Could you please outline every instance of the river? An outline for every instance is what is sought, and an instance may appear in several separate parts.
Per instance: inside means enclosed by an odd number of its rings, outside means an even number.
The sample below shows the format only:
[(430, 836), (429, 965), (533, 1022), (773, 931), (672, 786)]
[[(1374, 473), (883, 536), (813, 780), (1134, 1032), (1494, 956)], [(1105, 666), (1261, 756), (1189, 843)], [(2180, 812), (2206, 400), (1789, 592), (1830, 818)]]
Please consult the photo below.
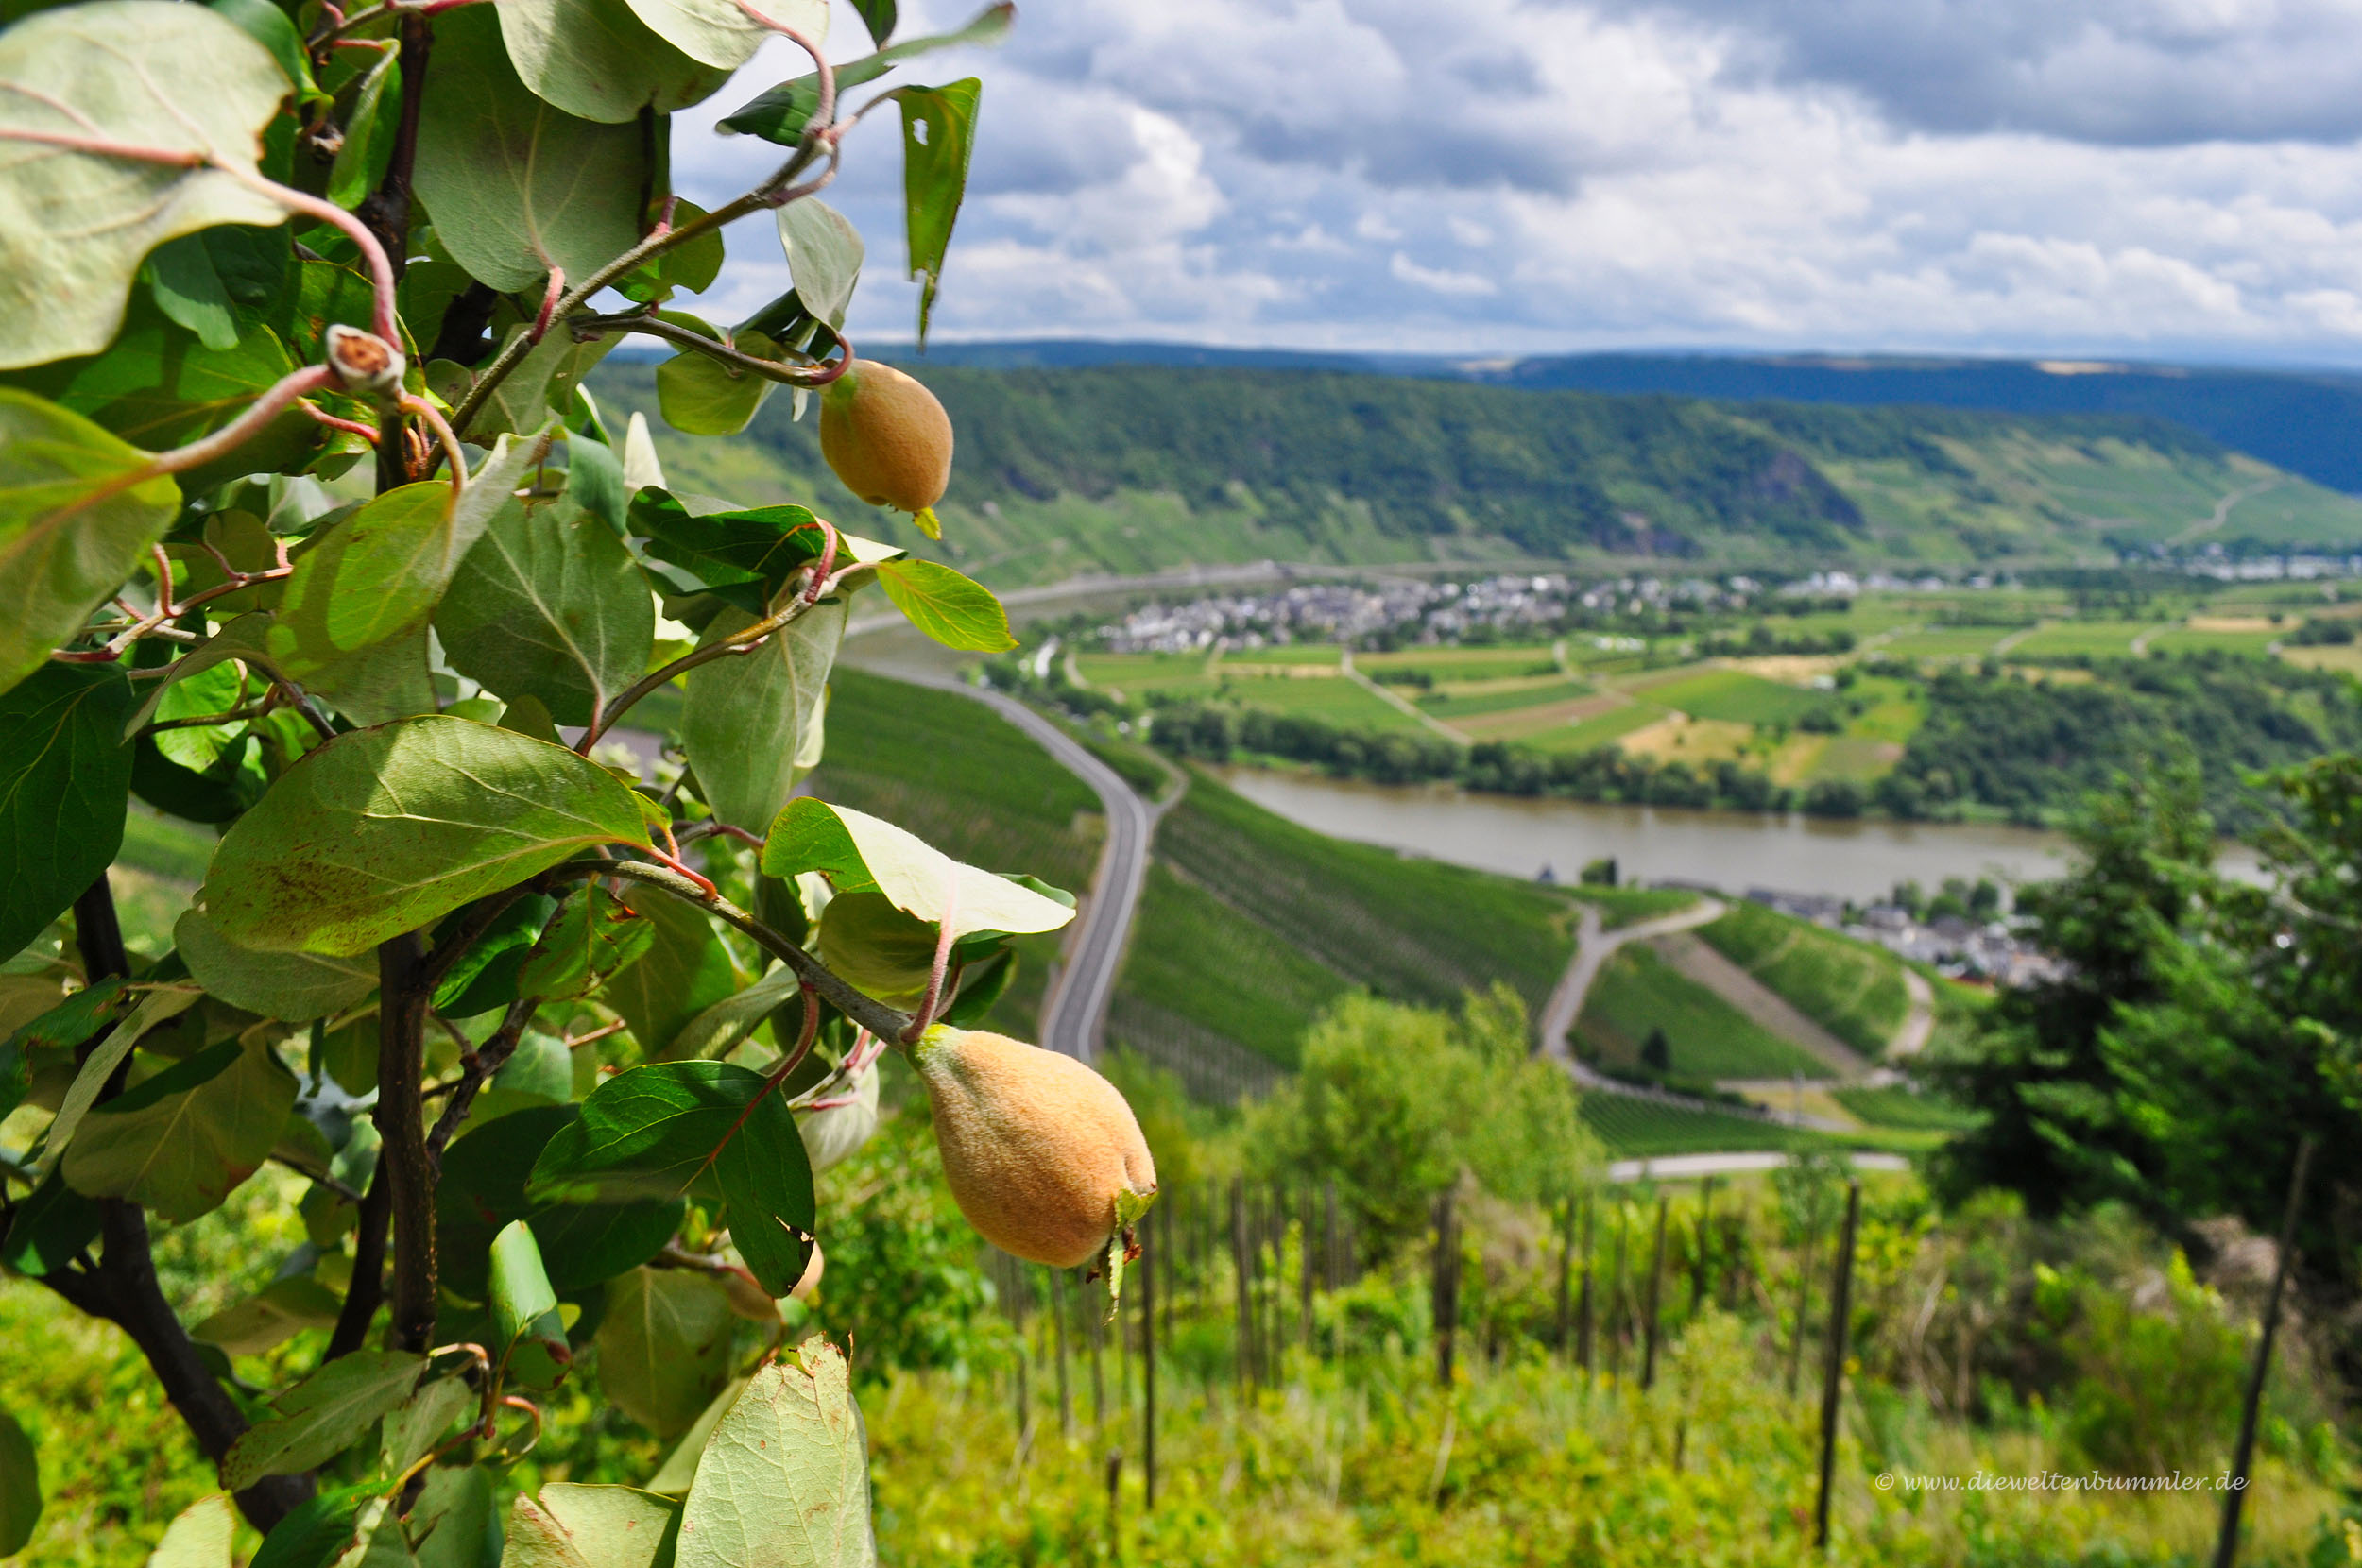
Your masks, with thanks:
[[(1547, 865), (1562, 880), (1571, 880), (1587, 861), (1613, 856), (1624, 882), (1672, 880), (1702, 883), (1738, 893), (1755, 887), (1874, 901), (1907, 878), (1932, 892), (1947, 877), (2021, 882), (2055, 876), (2067, 865), (2068, 844), (2060, 833), (1987, 824), (1916, 824), (1600, 804), (1473, 793), (1446, 786), (1391, 786), (1242, 768), (1222, 770), (1229, 786), (1258, 805), (1319, 831), (1517, 877), (1532, 877)], [(2254, 857), (2244, 846), (2226, 845), (2222, 868), (2233, 875), (2254, 876)]]

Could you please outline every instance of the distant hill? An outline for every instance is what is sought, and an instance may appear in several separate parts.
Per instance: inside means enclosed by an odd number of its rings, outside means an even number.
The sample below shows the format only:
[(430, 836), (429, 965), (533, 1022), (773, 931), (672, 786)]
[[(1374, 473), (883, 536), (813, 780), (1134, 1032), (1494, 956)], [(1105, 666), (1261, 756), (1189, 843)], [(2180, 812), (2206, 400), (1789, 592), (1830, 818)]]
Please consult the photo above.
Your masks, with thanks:
[(2337, 490), (2362, 494), (2362, 376), (2323, 370), (2261, 370), (2118, 362), (1878, 356), (1619, 352), (1514, 359), (1223, 349), (1179, 344), (1083, 340), (1015, 340), (935, 345), (926, 357), (929, 363), (986, 368), (1074, 367), (1121, 364), (1342, 370), (1477, 381), (1532, 389), (1670, 394), (1746, 401), (1771, 400), (1867, 406), (1923, 405), (2022, 413), (2106, 413), (2140, 415), (2173, 420), (2223, 444)]
[[(1228, 366), (1134, 365), (994, 369), (941, 364), (933, 356), (912, 366), (944, 400), (959, 431), (945, 554), (1001, 585), (1263, 558), (1375, 566), (1421, 562), (1595, 561), (1637, 556), (1758, 569), (1841, 563), (1945, 566), (2110, 560), (2123, 547), (2211, 541), (2331, 546), (2362, 542), (2362, 503), (2240, 454), (2170, 421), (2114, 414), (2034, 417), (1948, 409), (1870, 409), (1518, 388), (1398, 374)], [(793, 423), (787, 397), (773, 398), (745, 435), (722, 443), (659, 440), (676, 484), (747, 501), (814, 496), (853, 526), (889, 535), (905, 525), (858, 505), (824, 471), (813, 420)], [(653, 372), (644, 363), (610, 362), (592, 383), (606, 400), (654, 413)]]

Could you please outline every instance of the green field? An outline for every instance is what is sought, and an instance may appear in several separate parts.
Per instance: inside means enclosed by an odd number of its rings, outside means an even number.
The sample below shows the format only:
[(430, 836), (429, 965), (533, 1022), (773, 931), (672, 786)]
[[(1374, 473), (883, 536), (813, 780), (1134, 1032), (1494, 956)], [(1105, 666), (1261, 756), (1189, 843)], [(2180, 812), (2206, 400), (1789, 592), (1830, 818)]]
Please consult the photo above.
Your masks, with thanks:
[(1347, 988), (1365, 987), (1390, 999), (1456, 1007), (1464, 994), (1506, 980), (1537, 1014), (1571, 952), (1574, 911), (1564, 891), (1326, 838), (1255, 806), (1201, 775), (1159, 827), (1155, 868), (1119, 982), (1119, 1001), (1141, 1006), (1283, 1064), (1293, 1062), (1296, 1039), (1326, 1000)]
[(2044, 625), (2018, 641), (2005, 656), (2023, 656), (2030, 658), (2087, 656), (2097, 657), (2129, 656), (2132, 640), (2142, 633), (2155, 631), (2168, 623), (2156, 621), (2093, 620), (2057, 622)]
[(1832, 1147), (1836, 1140), (1822, 1133), (1739, 1115), (1669, 1104), (1608, 1091), (1593, 1091), (1583, 1095), (1581, 1116), (1614, 1157), (1646, 1157), (1687, 1153), (1789, 1150)]
[(1219, 683), (1204, 654), (1077, 654), (1073, 659), (1077, 671), (1090, 687), (1119, 690), (1134, 699), (1144, 699), (1151, 691), (1169, 691), (1198, 695), (1209, 694)]
[(1381, 671), (1422, 672), (1439, 683), (1461, 683), (1546, 676), (1560, 673), (1551, 646), (1508, 647), (1496, 645), (1463, 647), (1422, 647), (1384, 653), (1357, 653), (1355, 667), (1375, 676)]
[(1598, 975), (1576, 1026), (1576, 1036), (1603, 1061), (1623, 1067), (1639, 1066), (1641, 1047), (1652, 1029), (1663, 1029), (1670, 1048), (1671, 1074), (1687, 1079), (1774, 1079), (1798, 1074), (1814, 1079), (1831, 1077), (1831, 1068), (1819, 1058), (1763, 1028), (1719, 996), (1686, 978), (1642, 943), (1620, 948)]
[(1317, 719), (1340, 727), (1379, 732), (1425, 730), (1425, 725), (1352, 680), (1340, 677), (1259, 676), (1227, 682), (1228, 694), (1241, 705), (1272, 712)]
[(1581, 680), (1563, 679), (1503, 690), (1494, 689), (1464, 692), (1436, 691), (1417, 695), (1416, 705), (1445, 721), (1505, 712), (1576, 700), (1593, 693), (1596, 688)]
[(2159, 633), (2148, 644), (2152, 651), (2168, 654), (2188, 653), (2215, 650), (2260, 657), (2268, 655), (2272, 644), (2292, 636), (2296, 628), (2291, 625), (2268, 630), (2217, 630), (2179, 627)]
[(1342, 661), (1342, 649), (1332, 643), (1300, 642), (1252, 649), (1225, 650), (1220, 656), (1220, 663), (1227, 665), (1312, 666), (1338, 667)]
[(1602, 930), (1612, 930), (1675, 912), (1695, 903), (1697, 895), (1683, 890), (1578, 885), (1566, 887), (1569, 895), (1600, 909)]
[(1651, 682), (1641, 689), (1650, 702), (1703, 719), (1766, 725), (1791, 723), (1804, 715), (1829, 707), (1828, 695), (1735, 670), (1708, 669), (1663, 682)]
[(2007, 628), (1966, 627), (1962, 628), (1933, 628), (1899, 633), (1881, 645), (1883, 651), (1904, 658), (1961, 659), (1981, 657), (2008, 634)]
[(1698, 935), (1806, 1014), (1867, 1057), (1879, 1056), (1904, 1022), (1909, 1007), (1899, 961), (1881, 947), (1857, 941), (1753, 903), (1735, 902), (1726, 915), (1700, 929)]
[(1977, 1124), (1976, 1115), (1945, 1100), (1904, 1087), (1894, 1086), (1879, 1088), (1857, 1087), (1831, 1090), (1831, 1096), (1851, 1114), (1870, 1126), (1900, 1131), (1947, 1133), (1961, 1132)]
[(1545, 752), (1580, 752), (1613, 744), (1621, 738), (1666, 718), (1666, 710), (1643, 701), (1573, 724), (1552, 725), (1515, 737), (1523, 743)]

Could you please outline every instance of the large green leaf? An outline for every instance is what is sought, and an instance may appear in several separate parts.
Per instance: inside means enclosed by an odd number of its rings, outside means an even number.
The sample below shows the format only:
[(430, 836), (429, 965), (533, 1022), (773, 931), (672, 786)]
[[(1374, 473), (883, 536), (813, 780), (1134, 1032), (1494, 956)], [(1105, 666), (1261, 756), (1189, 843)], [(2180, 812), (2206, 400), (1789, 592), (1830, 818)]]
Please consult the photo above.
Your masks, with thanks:
[(1001, 652), (1017, 647), (1003, 605), (991, 591), (956, 571), (938, 562), (915, 558), (882, 563), (876, 568), (876, 576), (889, 598), (917, 628), (943, 646), (965, 651)]
[(766, 1017), (796, 999), (801, 983), (794, 971), (781, 966), (750, 986), (705, 1009), (678, 1031), (667, 1045), (666, 1054), (676, 1059), (724, 1058), (757, 1029)]
[(146, 1563), (146, 1568), (231, 1568), (231, 1550), (238, 1520), (229, 1495), (216, 1492), (201, 1498), (175, 1516)]
[[(960, 44), (996, 43), (1007, 35), (1016, 15), (1014, 0), (990, 5), (956, 32), (915, 39), (837, 65), (833, 75), (839, 94), (881, 77), (902, 60), (936, 49)], [(799, 141), (818, 104), (818, 77), (810, 73), (772, 88), (719, 122), (719, 129), (755, 135), (786, 146)]]
[(440, 1464), (428, 1470), (425, 1487), (407, 1519), (412, 1535), (418, 1542), (416, 1552), (419, 1568), (495, 1568), (501, 1558), (502, 1535), (497, 1511), (497, 1492), (490, 1473), (483, 1466), (454, 1467)]
[(296, 1275), (276, 1281), (261, 1292), (210, 1316), (190, 1330), (192, 1338), (214, 1345), (231, 1355), (261, 1355), (308, 1328), (329, 1327), (337, 1321), (341, 1304), (339, 1296), (310, 1275)]
[(603, 125), (566, 113), (525, 90), (501, 43), (502, 21), (487, 8), (464, 8), (437, 18), (436, 64), (426, 88), (419, 137), (417, 181), (445, 248), (472, 277), (505, 293), (533, 287), (555, 266), (579, 281), (637, 243), (646, 155), (638, 125)]
[[(436, 987), (434, 1006), (447, 1016), (463, 1019), (506, 1005), (518, 998), (518, 975), (541, 931), (558, 907), (556, 898), (529, 893), (511, 900), (458, 956)], [(467, 922), (471, 911), (464, 908), (446, 917), (434, 935), (437, 944), (456, 939), (457, 929)]]
[(193, 909), (183, 912), (173, 928), (175, 946), (191, 975), (211, 995), (258, 1016), (304, 1023), (341, 1012), (365, 998), (378, 984), (378, 965), (373, 951), (349, 957), (253, 950), (227, 940), (205, 912)]
[(655, 938), (646, 954), (612, 977), (600, 998), (626, 1021), (634, 1038), (649, 1056), (670, 1054), (671, 1041), (696, 1014), (738, 990), (742, 982), (727, 950), (705, 915), (660, 892), (640, 887), (626, 889), (622, 901), (655, 926)]
[(733, 1241), (758, 1281), (776, 1298), (790, 1291), (809, 1260), (815, 1206), (808, 1160), (786, 1099), (761, 1075), (730, 1064), (699, 1060), (651, 1065), (628, 1069), (606, 1081), (583, 1102), (580, 1119), (551, 1139), (537, 1161), (527, 1194), (548, 1197), (669, 1198), (695, 1188), (727, 1202)]
[[(681, 727), (685, 750), (702, 793), (719, 820), (760, 833), (786, 804), (802, 774), (796, 763), (817, 721), (828, 680), (847, 619), (847, 601), (835, 597), (820, 602), (750, 653), (713, 660), (689, 673)], [(745, 628), (754, 619), (736, 609), (724, 609), (707, 627), (705, 639), (709, 644)]]
[(277, 203), (238, 181), (226, 168), (255, 169), (265, 128), (289, 86), (268, 51), (233, 25), (203, 8), (157, 0), (102, 0), (35, 14), (0, 34), (0, 128), (86, 137), (200, 155), (220, 167), (197, 167), (109, 156), (30, 141), (0, 140), (0, 369), (104, 349), (120, 324), (127, 297), (144, 256), (161, 242), (219, 223), (278, 225), (286, 215)]
[[(651, 29), (691, 57), (713, 66), (733, 70), (745, 63), (772, 33), (730, 0), (629, 0), (632, 11)], [(766, 15), (796, 30), (816, 45), (825, 41), (830, 19), (826, 0), (764, 0), (760, 9)]]
[(645, 825), (630, 792), (610, 774), (559, 746), (471, 721), (430, 715), (339, 737), (308, 753), (222, 840), (204, 885), (204, 908), (222, 935), (247, 947), (347, 957), (595, 846), (613, 843), (646, 846)]
[(462, 1414), (476, 1405), (476, 1395), (463, 1377), (454, 1374), (436, 1378), (421, 1386), (403, 1406), (382, 1420), (380, 1450), (385, 1468), (399, 1474), (432, 1450)]
[(758, 1372), (709, 1440), (685, 1505), (676, 1560), (678, 1568), (740, 1568), (758, 1562), (783, 1568), (864, 1568), (877, 1560), (870, 1511), (865, 1433), (842, 1354), (816, 1338), (799, 1347), (794, 1361), (775, 1361)]
[(131, 750), (122, 740), (123, 720), (132, 705), (129, 684), (118, 666), (44, 663), (26, 680), (0, 695), (0, 958), (17, 953), (102, 876), (120, 846), (130, 784)]
[(29, 1067), (42, 1057), (61, 1057), (135, 1007), (141, 994), (130, 991), (120, 978), (110, 978), (70, 995), (16, 1028), (0, 1046), (0, 1121), (21, 1103), (29, 1087)]
[(169, 475), (140, 479), (148, 456), (78, 415), (20, 390), (0, 387), (0, 580), (9, 584), (9, 614), (0, 617), (0, 691), (14, 686), (45, 662), (52, 649), (77, 635), (90, 613), (111, 597), (169, 526), (180, 506), (180, 492)]
[(381, 1417), (403, 1405), (411, 1396), (426, 1365), (424, 1357), (407, 1352), (354, 1352), (332, 1360), (274, 1399), (275, 1416), (251, 1427), (234, 1442), (220, 1463), (222, 1485), (233, 1491), (242, 1491), (263, 1476), (309, 1471), (359, 1440)]
[(43, 1509), (37, 1455), (23, 1429), (5, 1408), (0, 1408), (0, 1556), (12, 1556), (23, 1549), (30, 1540)]
[(904, 133), (906, 232), (911, 278), (922, 280), (916, 339), (923, 349), (946, 253), (964, 196), (973, 149), (981, 80), (972, 77), (936, 88), (913, 87), (898, 90)]
[(532, 1229), (553, 1288), (568, 1296), (590, 1288), (650, 1259), (673, 1237), (684, 1212), (680, 1201), (646, 1200), (603, 1204), (553, 1204), (527, 1199), (525, 1186), (535, 1162), (553, 1136), (578, 1117), (578, 1108), (571, 1104), (526, 1107), (465, 1133), (446, 1151), (436, 1193), (437, 1239), (445, 1287), (466, 1299), (481, 1300), (489, 1289), (489, 1253), (494, 1236), (510, 1221), (524, 1219)]
[[(586, 343), (575, 341), (568, 332), (553, 330), (528, 350), (513, 371), (494, 388), (469, 426), (469, 438), (480, 440), (501, 433), (525, 433), (540, 429), (555, 413), (563, 418), (574, 408), (582, 381), (624, 339), (623, 334), (605, 335)], [(530, 331), (530, 324), (521, 323), (510, 330), (509, 340)]]
[(268, 1157), (296, 1102), (298, 1084), (263, 1039), (210, 1047), (92, 1110), (65, 1151), (61, 1167), (70, 1185), (86, 1196), (128, 1199), (176, 1222), (187, 1222), (214, 1210)]
[(493, 1317), (498, 1361), (513, 1380), (530, 1389), (545, 1389), (556, 1386), (571, 1358), (556, 1301), (532, 1229), (521, 1219), (501, 1229), (489, 1248), (489, 1303)]
[(662, 1438), (689, 1429), (728, 1378), (734, 1321), (726, 1288), (708, 1275), (684, 1270), (640, 1268), (610, 1282), (596, 1338), (602, 1390), (627, 1415)]
[(288, 675), (320, 686), (323, 675), (353, 666), (355, 655), (411, 639), (423, 648), (423, 632), (462, 563), (501, 512), (513, 504), (512, 493), (539, 457), (539, 441), (504, 435), (471, 480), (465, 494), (454, 501), (449, 485), (437, 481), (407, 485), (383, 494), (328, 532), (297, 560), (267, 642), (271, 657)]
[(400, 121), (402, 95), (399, 52), (387, 50), (361, 80), (346, 118), (344, 140), (332, 165), (326, 193), (331, 200), (349, 209), (356, 209), (382, 181), (389, 164)]
[(509, 60), (525, 84), (544, 100), (583, 120), (610, 123), (634, 121), (644, 108), (662, 115), (704, 100), (727, 82), (731, 71), (690, 58), (651, 31), (623, 0), (504, 0), (498, 10)]
[(840, 893), (880, 892), (905, 912), (940, 924), (955, 879), (958, 887), (950, 920), (956, 937), (988, 930), (1012, 934), (1056, 929), (1072, 920), (1075, 910), (1007, 878), (955, 861), (902, 828), (853, 810), (805, 797), (791, 802), (772, 825), (762, 854), (762, 871), (784, 880), (807, 871), (822, 871)]
[[(662, 1553), (677, 1504), (654, 1493), (622, 1486), (560, 1483), (544, 1485), (539, 1498), (540, 1513), (564, 1533), (566, 1546), (582, 1568), (651, 1568)], [(531, 1558), (520, 1560), (516, 1568), (531, 1568)]]
[(805, 309), (834, 331), (841, 329), (864, 260), (864, 246), (858, 231), (844, 215), (813, 197), (786, 204), (778, 213), (777, 226), (799, 301)]
[(638, 490), (629, 506), (629, 529), (647, 539), (650, 555), (685, 569), (709, 588), (755, 583), (761, 589), (737, 604), (746, 610), (760, 609), (798, 570), (817, 556), (825, 545), (825, 532), (808, 508), (787, 504), (742, 509), (681, 499), (653, 486)]
[(645, 672), (654, 638), (654, 606), (649, 584), (620, 539), (607, 524), (571, 502), (528, 506), (513, 501), (500, 512), (466, 558), (436, 613), (435, 625), (452, 667), (505, 699), (537, 696), (558, 724), (582, 725)]

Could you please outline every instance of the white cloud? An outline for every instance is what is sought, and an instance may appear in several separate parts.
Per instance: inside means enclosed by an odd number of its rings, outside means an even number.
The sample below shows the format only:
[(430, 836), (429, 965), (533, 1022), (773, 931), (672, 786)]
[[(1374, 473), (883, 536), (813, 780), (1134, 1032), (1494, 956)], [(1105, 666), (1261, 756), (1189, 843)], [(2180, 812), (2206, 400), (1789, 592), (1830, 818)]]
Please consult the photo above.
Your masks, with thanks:
[[(914, 80), (979, 74), (985, 82), (974, 174), (935, 315), (938, 332), (965, 336), (1119, 335), (1443, 351), (1545, 351), (1588, 346), (1692, 344), (2362, 360), (2362, 7), (2334, 0), (1466, 0), (1445, 10), (1408, 0), (1206, 0), (1190, 9), (1031, 0), (1007, 48), (929, 57), (905, 69)], [(869, 236), (871, 264), (849, 326), (856, 335), (907, 336), (916, 291), (900, 278), (899, 157), (890, 106), (847, 139), (847, 172), (830, 195)], [(773, 150), (682, 126), (674, 145), (685, 194), (718, 199), (767, 165)], [(734, 239), (727, 315), (787, 286), (770, 238), (750, 224)], [(701, 115), (708, 122), (795, 67), (782, 45)], [(957, 24), (951, 0), (904, 28)], [(857, 49), (849, 16), (837, 34), (839, 55)]]

